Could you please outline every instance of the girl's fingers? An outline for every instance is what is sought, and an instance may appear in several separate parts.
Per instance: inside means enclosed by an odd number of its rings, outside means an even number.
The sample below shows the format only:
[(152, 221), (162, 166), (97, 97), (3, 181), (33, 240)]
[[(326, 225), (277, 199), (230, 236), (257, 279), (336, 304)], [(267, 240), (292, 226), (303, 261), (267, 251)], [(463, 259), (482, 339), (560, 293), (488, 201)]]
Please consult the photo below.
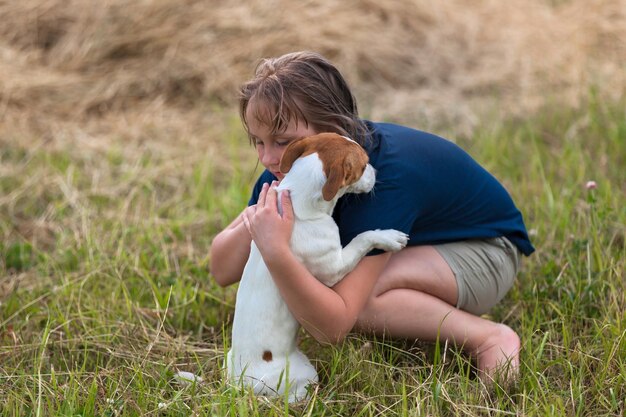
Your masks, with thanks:
[(250, 233), (250, 223), (248, 218), (246, 214), (243, 219), (244, 226), (245, 226), (249, 233)]
[(249, 221), (247, 209), (243, 214), (243, 223), (246, 228), (251, 235), (250, 219)]
[(257, 204), (260, 207), (264, 207), (265, 205), (267, 193), (268, 187), (269, 189), (269, 185), (268, 183), (264, 183), (258, 199)]
[(293, 208), (291, 198), (289, 190), (285, 190), (283, 193), (282, 202), (282, 217), (285, 219), (289, 220), (293, 220), (294, 215), (293, 210)]
[(274, 208), (276, 208), (277, 193), (275, 183), (274, 181), (267, 191), (265, 200), (265, 204), (269, 207)]

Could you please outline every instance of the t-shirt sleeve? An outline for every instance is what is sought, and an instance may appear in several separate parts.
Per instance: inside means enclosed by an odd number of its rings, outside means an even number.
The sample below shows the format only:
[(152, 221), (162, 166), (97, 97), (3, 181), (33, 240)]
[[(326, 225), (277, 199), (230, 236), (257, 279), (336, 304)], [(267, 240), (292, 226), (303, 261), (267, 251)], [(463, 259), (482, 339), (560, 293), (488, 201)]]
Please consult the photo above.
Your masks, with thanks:
[(269, 171), (265, 170), (260, 176), (254, 186), (252, 192), (251, 197), (248, 203), (248, 206), (251, 206), (257, 203), (259, 196), (263, 186), (263, 184), (268, 183), (272, 184), (270, 183), (278, 179), (272, 174)]

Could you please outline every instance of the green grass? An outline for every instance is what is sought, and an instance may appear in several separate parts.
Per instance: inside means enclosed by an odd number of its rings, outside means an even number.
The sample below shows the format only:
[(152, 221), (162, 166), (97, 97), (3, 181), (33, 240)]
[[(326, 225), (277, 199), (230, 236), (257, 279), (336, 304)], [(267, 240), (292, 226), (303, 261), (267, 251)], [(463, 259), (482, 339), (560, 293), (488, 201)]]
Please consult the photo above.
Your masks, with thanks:
[[(215, 157), (184, 149), (173, 157), (146, 147), (131, 152), (114, 142), (107, 150), (35, 146), (36, 138), (0, 139), (0, 414), (4, 416), (51, 415), (86, 416), (191, 415), (425, 416), (429, 415), (620, 416), (626, 412), (626, 302), (624, 293), (626, 270), (626, 102), (610, 105), (598, 100), (579, 111), (548, 108), (538, 116), (495, 125), (484, 122), (473, 137), (456, 140), (506, 185), (522, 211), (538, 252), (526, 260), (515, 287), (491, 315), (515, 329), (522, 337), (521, 374), (517, 387), (484, 389), (475, 377), (469, 360), (450, 346), (368, 339), (355, 334), (338, 347), (320, 346), (311, 337), (303, 336), (302, 349), (313, 359), (322, 380), (308, 403), (292, 405), (256, 397), (223, 384), (221, 368), (235, 302), (235, 288), (219, 289), (207, 275), (210, 239), (245, 206), (253, 179), (254, 159), (238, 126), (231, 122), (223, 135), (224, 155), (232, 164), (228, 167), (217, 164)], [(171, 379), (177, 369), (202, 374), (205, 383), (183, 389)], [(585, 182), (595, 180), (598, 189), (586, 190)]]

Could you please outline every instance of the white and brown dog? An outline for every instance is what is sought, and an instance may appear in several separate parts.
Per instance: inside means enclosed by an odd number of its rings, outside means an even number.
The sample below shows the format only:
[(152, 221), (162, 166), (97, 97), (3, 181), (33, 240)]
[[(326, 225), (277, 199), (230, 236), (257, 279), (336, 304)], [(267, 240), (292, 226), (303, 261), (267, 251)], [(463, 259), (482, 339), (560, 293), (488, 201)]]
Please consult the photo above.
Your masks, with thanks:
[[(281, 191), (289, 189), (291, 197), (295, 219), (290, 245), (295, 255), (315, 277), (328, 286), (333, 286), (355, 267), (362, 257), (374, 248), (390, 251), (398, 251), (406, 245), (408, 237), (397, 230), (378, 230), (364, 232), (355, 237), (344, 249), (341, 245), (339, 231), (331, 215), (338, 199), (345, 193), (363, 193), (371, 191), (375, 183), (375, 171), (368, 163), (368, 155), (356, 142), (333, 133), (324, 133), (289, 143), (280, 162), (281, 172), (288, 172), (277, 188), (280, 208)], [(232, 382), (253, 388), (256, 394), (272, 396), (288, 394), (290, 402), (303, 399), (307, 396), (307, 386), (317, 381), (317, 372), (308, 359), (296, 346), (296, 338), (299, 326), (281, 296), (254, 242), (252, 242), (250, 254), (238, 289), (230, 349), (226, 359), (228, 377)]]

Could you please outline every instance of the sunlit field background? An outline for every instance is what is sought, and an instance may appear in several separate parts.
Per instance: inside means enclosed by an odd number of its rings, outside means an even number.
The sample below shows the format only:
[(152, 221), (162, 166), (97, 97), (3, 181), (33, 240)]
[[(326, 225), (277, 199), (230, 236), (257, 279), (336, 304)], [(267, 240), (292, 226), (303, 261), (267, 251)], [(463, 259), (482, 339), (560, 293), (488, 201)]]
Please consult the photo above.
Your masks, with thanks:
[[(626, 2), (622, 0), (448, 0), (440, 2), (397, 0), (361, 1), (222, 1), (24, 0), (0, 2), (0, 415), (163, 416), (211, 415), (252, 416), (294, 415), (321, 416), (623, 416), (626, 411), (626, 246)], [(237, 116), (236, 88), (251, 76), (258, 59), (301, 49), (319, 51), (338, 65), (355, 91), (363, 117), (405, 124), (442, 135), (458, 143), (501, 180), (522, 210), (537, 252), (525, 260), (518, 282), (490, 317), (514, 328), (522, 336), (521, 374), (516, 386), (485, 388), (476, 377), (470, 361), (450, 345), (365, 338), (355, 334), (338, 347), (322, 346), (303, 332), (300, 345), (316, 365), (321, 380), (309, 401), (293, 405), (257, 397), (224, 383), (221, 368), (230, 335), (236, 288), (219, 289), (211, 279), (208, 253), (212, 238), (240, 212), (260, 171)], [(187, 388), (172, 379), (178, 370), (201, 374), (203, 382)]]

